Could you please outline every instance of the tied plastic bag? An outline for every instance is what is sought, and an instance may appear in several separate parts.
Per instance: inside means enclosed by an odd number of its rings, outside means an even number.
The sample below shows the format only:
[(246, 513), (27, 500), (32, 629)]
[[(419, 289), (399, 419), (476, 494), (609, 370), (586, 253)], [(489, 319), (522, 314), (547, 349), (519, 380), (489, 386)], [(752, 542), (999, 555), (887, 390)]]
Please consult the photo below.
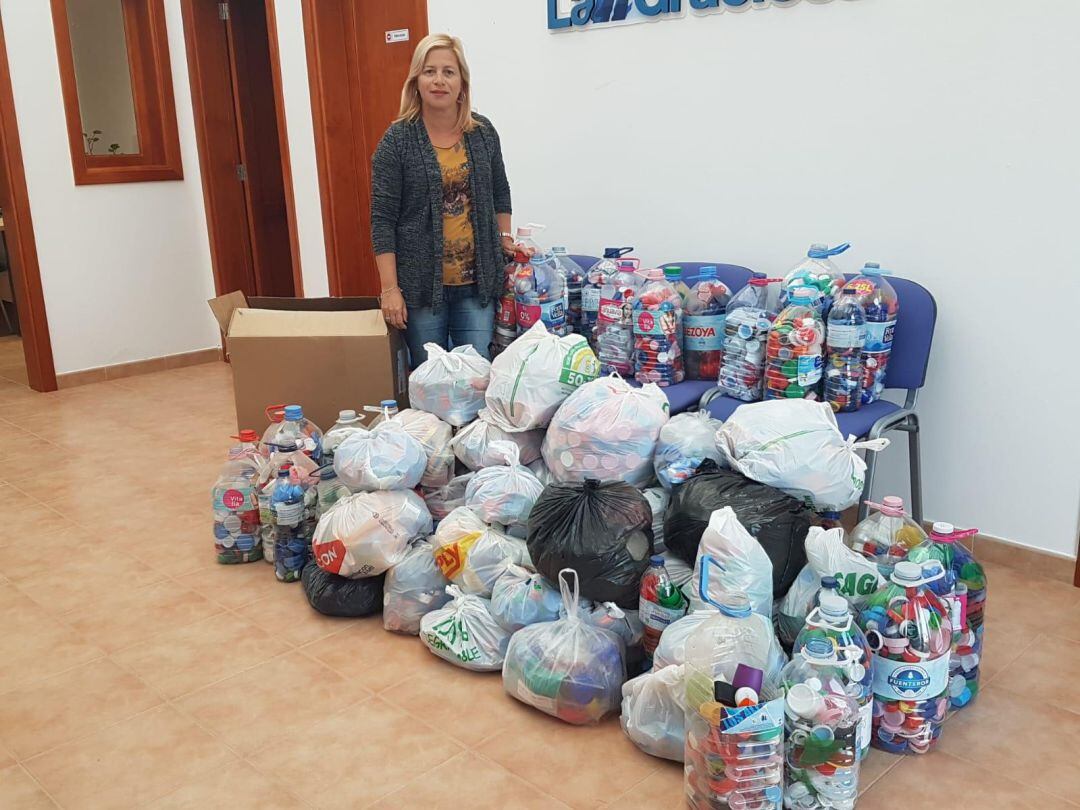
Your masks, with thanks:
[(649, 487), (642, 491), (652, 511), (653, 519), (652, 526), (654, 538), (654, 549), (657, 554), (663, 553), (666, 549), (663, 531), (664, 518), (670, 499), (670, 493), (662, 487)]
[(492, 422), (508, 431), (523, 431), (546, 427), (561, 404), (578, 387), (596, 378), (599, 372), (599, 364), (586, 339), (576, 334), (560, 337), (549, 333), (542, 322), (538, 321), (493, 361), (489, 386), (486, 393), (486, 408)]
[[(707, 529), (703, 534), (694, 568), (693, 581), (698, 582), (702, 576), (703, 556), (708, 555), (720, 562), (721, 570), (712, 572), (709, 578), (709, 594), (716, 603), (721, 600), (724, 592), (739, 591), (745, 592), (755, 612), (771, 619), (773, 602), (773, 579), (772, 562), (758, 542), (746, 531), (729, 506), (712, 513)], [(690, 598), (691, 610), (705, 606), (700, 593), (693, 592)]]
[(494, 424), (487, 410), (482, 410), (476, 421), (461, 429), (452, 440), (451, 445), (456, 457), (471, 470), (479, 470), (498, 463), (497, 457), (489, 452), (490, 444), (499, 441), (511, 441), (519, 447), (519, 462), (526, 465), (530, 464), (540, 457), (543, 438), (543, 430), (535, 430), (520, 432), (509, 432)]
[(569, 723), (578, 725), (598, 722), (602, 717), (618, 710), (621, 702), (621, 687), (626, 678), (623, 642), (611, 632), (593, 627), (582, 621), (578, 611), (579, 592), (576, 573), (571, 569), (564, 569), (558, 578), (566, 617), (556, 621), (530, 625), (512, 635), (503, 669), (503, 685), (507, 694), (550, 715)]
[(529, 469), (519, 464), (519, 451), (517, 445), (511, 442), (493, 442), (489, 447), (489, 454), (501, 460), (501, 465), (487, 467), (475, 473), (467, 486), (465, 501), (485, 522), (509, 525), (526, 523), (533, 505), (543, 491), (543, 486)]
[(638, 487), (645, 487), (654, 476), (652, 461), (661, 427), (668, 421), (669, 402), (659, 387), (651, 383), (639, 388), (633, 387), (617, 376), (609, 376), (585, 384), (570, 396), (552, 419), (542, 447), (544, 461), (556, 479), (563, 482), (580, 482), (590, 477), (605, 480), (620, 479)]
[[(656, 671), (672, 665), (686, 664), (686, 643), (699, 626), (718, 612), (712, 605), (691, 612), (669, 625), (664, 630), (653, 656), (653, 670)], [(755, 635), (761, 634), (769, 640), (768, 666), (765, 675), (767, 681), (777, 682), (783, 668), (788, 660), (775, 634), (772, 622), (760, 614), (752, 613), (750, 617), (755, 626)]]
[(448, 484), (435, 488), (422, 488), (421, 493), (436, 524), (443, 519), (455, 509), (465, 505), (465, 494), (468, 483), (475, 474), (471, 472), (464, 475), (454, 477)]
[(667, 548), (689, 564), (695, 564), (701, 539), (713, 512), (730, 505), (741, 524), (761, 545), (773, 563), (773, 596), (778, 599), (785, 594), (806, 562), (804, 540), (809, 529), (816, 521), (814, 513), (800, 502), (778, 490), (751, 480), (737, 472), (716, 469), (712, 462), (706, 462), (696, 476), (674, 488), (665, 518), (665, 541)]
[(684, 665), (672, 665), (650, 671), (626, 682), (622, 688), (621, 722), (624, 732), (636, 746), (649, 755), (679, 762), (684, 762), (685, 724), (684, 720), (685, 704)]
[(541, 575), (516, 565), (510, 565), (495, 584), (491, 599), (491, 613), (503, 628), (513, 633), (527, 626), (541, 622), (550, 622), (558, 619), (561, 602), (560, 593)]
[(454, 427), (461, 427), (472, 421), (483, 406), (491, 370), (491, 363), (479, 354), (472, 345), (457, 347), (448, 352), (436, 343), (428, 343), (424, 345), (428, 357), (409, 376), (409, 401), (413, 407), (433, 414)]
[(354, 490), (367, 491), (412, 489), (418, 485), (427, 468), (428, 458), (423, 446), (398, 422), (386, 421), (378, 424), (372, 430), (354, 433), (343, 440), (335, 452), (334, 467), (339, 479), (347, 486)]
[(819, 511), (842, 511), (859, 502), (864, 485), (866, 465), (857, 450), (880, 451), (889, 445), (889, 439), (878, 439), (859, 442), (842, 436), (831, 408), (827, 403), (791, 399), (770, 401), (745, 405), (737, 409), (717, 433), (717, 441), (731, 467), (754, 480), (780, 489)]
[[(578, 613), (581, 619), (590, 626), (609, 631), (620, 637), (628, 650), (641, 644), (644, 629), (637, 610), (624, 610), (612, 602), (596, 602), (586, 599), (580, 599), (578, 606)], [(565, 606), (560, 606), (560, 618), (565, 618)]]
[(501, 670), (511, 634), (502, 628), (491, 615), (489, 599), (466, 593), (453, 584), (446, 589), (451, 598), (450, 603), (423, 616), (420, 625), (420, 638), (432, 653), (452, 663), (473, 671), (496, 671)]
[(791, 642), (803, 627), (806, 617), (814, 606), (814, 599), (821, 587), (822, 577), (833, 576), (837, 579), (839, 593), (847, 599), (856, 613), (863, 608), (873, 593), (886, 584), (876, 565), (848, 547), (844, 541), (844, 531), (840, 528), (826, 530), (820, 527), (811, 527), (804, 543), (808, 562), (792, 587), (778, 605), (778, 629), (782, 640)]
[(436, 564), (432, 545), (426, 540), (421, 539), (411, 545), (402, 561), (387, 571), (383, 593), (383, 625), (386, 630), (404, 634), (419, 635), (421, 618), (428, 613), (443, 606), (450, 598), (446, 591), (449, 582)]
[(439, 487), (447, 484), (453, 476), (455, 459), (451, 444), (453, 428), (434, 414), (412, 408), (403, 410), (389, 420), (400, 423), (410, 435), (420, 443), (426, 455), (427, 461), (420, 483), (421, 487)]
[(368, 577), (382, 573), (403, 560), (410, 540), (431, 532), (432, 520), (424, 502), (414, 491), (399, 491), (359, 493), (344, 498), (319, 520), (312, 543), (314, 557), (319, 566), (328, 572), (351, 578)]
[(581, 484), (559, 484), (546, 487), (530, 513), (528, 525), (528, 550), (536, 569), (550, 580), (555, 580), (563, 568), (574, 568), (580, 578), (581, 592), (586, 598), (601, 602), (614, 602), (623, 608), (635, 608), (638, 603), (640, 581), (653, 553), (652, 516), (647, 502), (639, 490), (622, 482), (601, 483), (590, 479)]
[(719, 466), (723, 466), (723, 454), (717, 445), (716, 432), (724, 424), (704, 411), (676, 414), (660, 430), (654, 457), (654, 466), (657, 478), (663, 488), (670, 490), (675, 484), (681, 483), (694, 475), (705, 459), (711, 459)]
[(510, 537), (487, 524), (468, 507), (462, 507), (455, 510), (443, 520), (432, 538), (436, 563), (446, 578), (467, 593), (490, 597), (495, 584), (510, 564), (522, 565), (528, 562), (528, 551), (524, 542)]
[(364, 617), (379, 612), (383, 602), (384, 578), (379, 576), (357, 579), (351, 579), (327, 572), (318, 566), (313, 560), (306, 564), (301, 573), (301, 582), (310, 605), (318, 612), (328, 616), (352, 618)]

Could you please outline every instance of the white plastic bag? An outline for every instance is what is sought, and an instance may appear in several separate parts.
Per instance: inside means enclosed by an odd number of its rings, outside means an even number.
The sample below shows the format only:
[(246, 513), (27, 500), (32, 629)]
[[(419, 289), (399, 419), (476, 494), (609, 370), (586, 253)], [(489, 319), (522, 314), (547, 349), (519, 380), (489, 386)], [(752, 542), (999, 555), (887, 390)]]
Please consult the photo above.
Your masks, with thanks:
[[(710, 595), (714, 601), (720, 601), (723, 592), (738, 591), (746, 592), (754, 612), (771, 619), (773, 600), (773, 565), (764, 549), (739, 521), (731, 506), (712, 512), (709, 523), (702, 536), (694, 568), (693, 582), (699, 582), (702, 574), (703, 555), (713, 556), (720, 564), (723, 570), (711, 570), (708, 578)], [(704, 603), (699, 593), (695, 592), (690, 595), (691, 610), (703, 607)]]
[(495, 583), (491, 599), (491, 613), (502, 627), (513, 633), (527, 626), (541, 622), (550, 622), (558, 619), (561, 602), (560, 593), (541, 575), (516, 565), (510, 565)]
[[(653, 671), (677, 664), (686, 664), (686, 644), (692, 634), (704, 622), (717, 613), (717, 609), (710, 605), (705, 608), (695, 610), (665, 627), (653, 656)], [(781, 672), (788, 660), (777, 638), (771, 621), (758, 613), (752, 613), (750, 618), (757, 627), (755, 634), (761, 633), (769, 639), (769, 651), (768, 668), (765, 674), (767, 681), (777, 682)]]
[(377, 576), (403, 560), (410, 541), (431, 531), (432, 525), (431, 517), (422, 499), (412, 490), (363, 492), (345, 497), (319, 520), (312, 539), (313, 555), (319, 566), (328, 572), (351, 578)]
[(448, 352), (436, 343), (428, 343), (424, 345), (428, 357), (409, 376), (409, 400), (412, 407), (432, 413), (451, 425), (459, 428), (473, 420), (484, 403), (484, 398), (489, 382), (491, 363), (479, 354), (472, 345), (457, 347)]
[(737, 409), (717, 433), (717, 441), (731, 467), (755, 481), (775, 487), (804, 502), (817, 511), (842, 511), (859, 502), (864, 484), (866, 465), (857, 450), (880, 451), (889, 445), (888, 438), (857, 442), (854, 436), (844, 440), (829, 404), (799, 399), (769, 401), (745, 405)]
[(449, 585), (446, 592), (452, 597), (450, 603), (423, 616), (420, 623), (420, 638), (432, 653), (456, 665), (475, 671), (499, 671), (502, 667), (511, 634), (503, 629), (491, 615), (489, 599), (465, 593), (455, 585)]
[(584, 337), (576, 334), (560, 337), (549, 333), (542, 322), (538, 321), (497, 357), (492, 364), (490, 383), (486, 393), (486, 407), (492, 422), (508, 431), (522, 431), (546, 427), (562, 402), (578, 387), (596, 378), (600, 368), (597, 359)]
[(663, 553), (666, 549), (663, 530), (664, 518), (670, 498), (670, 493), (662, 487), (650, 487), (643, 490), (643, 494), (650, 505), (653, 517), (652, 526), (654, 541), (654, 553), (659, 554)]
[(555, 480), (542, 457), (536, 459), (532, 462), (526, 465), (528, 468), (544, 486), (546, 486), (556, 481)]
[(657, 478), (663, 488), (670, 490), (674, 484), (683, 482), (695, 474), (699, 466), (707, 459), (711, 459), (719, 466), (727, 466), (722, 453), (717, 445), (716, 432), (724, 424), (704, 411), (680, 413), (674, 416), (661, 428), (654, 457), (654, 466)]
[(453, 428), (434, 414), (410, 408), (401, 411), (390, 420), (401, 424), (409, 434), (419, 442), (425, 451), (427, 461), (423, 475), (419, 483), (424, 487), (439, 487), (447, 484), (453, 476), (455, 459), (450, 443), (453, 436)]
[(633, 387), (614, 374), (583, 385), (568, 398), (552, 419), (542, 447), (543, 456), (550, 471), (560, 483), (583, 482), (587, 477), (602, 480), (620, 479), (637, 487), (645, 487), (654, 476), (652, 461), (659, 432), (668, 419), (669, 402), (659, 387), (651, 383), (639, 388)]
[(426, 470), (428, 459), (423, 446), (398, 422), (388, 421), (379, 423), (372, 430), (354, 433), (344, 439), (335, 452), (334, 469), (342, 483), (354, 490), (365, 491), (412, 489), (418, 485)]
[(474, 473), (470, 472), (463, 475), (454, 477), (446, 485), (435, 488), (422, 488), (421, 493), (432, 515), (433, 520), (438, 523), (455, 509), (464, 505), (466, 488)]
[(419, 634), (421, 618), (428, 613), (443, 606), (450, 598), (446, 591), (449, 582), (435, 563), (433, 548), (427, 540), (420, 539), (410, 546), (404, 558), (387, 572), (383, 592), (383, 628), (392, 632), (415, 635)]
[(556, 621), (534, 624), (514, 633), (507, 651), (503, 671), (503, 686), (509, 695), (552, 716), (573, 724), (596, 723), (607, 714), (618, 711), (621, 700), (621, 687), (626, 677), (623, 642), (614, 634), (583, 622), (578, 610), (577, 575), (571, 568), (560, 571), (560, 585), (565, 617)]
[(645, 673), (623, 684), (622, 691), (621, 722), (624, 732), (641, 750), (650, 755), (679, 762), (684, 762), (685, 722), (685, 700), (684, 665), (672, 665)]
[(434, 549), (436, 563), (446, 577), (465, 592), (487, 597), (491, 596), (494, 585), (510, 564), (521, 565), (528, 561), (528, 551), (524, 541), (510, 537), (485, 523), (469, 507), (459, 507), (441, 521), (437, 530), (431, 539)]
[(458, 431), (451, 443), (451, 447), (459, 460), (471, 470), (479, 470), (500, 462), (489, 452), (490, 444), (497, 441), (510, 441), (518, 445), (520, 463), (527, 465), (540, 458), (543, 430), (535, 430), (520, 432), (509, 432), (494, 424), (487, 410), (482, 410), (476, 420)]
[(672, 582), (684, 592), (684, 595), (688, 594), (690, 590), (689, 584), (693, 579), (693, 568), (668, 549), (661, 554), (664, 558), (667, 571)]
[[(620, 637), (627, 648), (636, 647), (641, 641), (644, 629), (639, 617), (639, 610), (624, 610), (612, 602), (597, 602), (581, 598), (578, 603), (578, 613), (582, 620), (591, 626), (609, 631)], [(565, 618), (565, 606), (560, 609), (560, 618)]]
[(512, 442), (493, 442), (488, 449), (489, 454), (502, 460), (502, 464), (484, 468), (475, 473), (467, 486), (465, 504), (476, 512), (484, 522), (510, 525), (527, 523), (530, 510), (545, 488), (528, 468), (520, 465), (518, 446)]

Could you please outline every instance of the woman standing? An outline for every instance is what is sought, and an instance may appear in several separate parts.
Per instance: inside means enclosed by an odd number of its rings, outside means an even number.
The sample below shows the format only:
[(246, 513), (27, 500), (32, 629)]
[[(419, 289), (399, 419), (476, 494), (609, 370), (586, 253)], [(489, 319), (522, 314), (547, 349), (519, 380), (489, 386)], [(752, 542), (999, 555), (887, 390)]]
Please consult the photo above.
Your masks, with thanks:
[(373, 158), (371, 230), (381, 285), (380, 304), (387, 323), (405, 331), (413, 368), (426, 359), (425, 343), (433, 342), (445, 347), (471, 344), (486, 358), (493, 328), (494, 302), (501, 288), (505, 254), (512, 250), (510, 193), (498, 135), (490, 121), (471, 112), (470, 75), (460, 40), (445, 34), (431, 34), (418, 43), (403, 90), (400, 113), (381, 139)]

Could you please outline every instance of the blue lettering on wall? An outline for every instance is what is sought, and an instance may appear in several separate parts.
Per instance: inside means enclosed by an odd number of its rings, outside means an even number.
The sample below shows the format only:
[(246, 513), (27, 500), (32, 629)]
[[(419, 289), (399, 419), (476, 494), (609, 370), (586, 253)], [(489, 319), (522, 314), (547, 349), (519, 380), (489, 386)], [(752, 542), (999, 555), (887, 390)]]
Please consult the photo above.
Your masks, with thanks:
[[(551, 31), (615, 26), (685, 16), (683, 0), (547, 0), (547, 26)], [(700, 15), (727, 11), (738, 12), (751, 8), (762, 9), (773, 6), (783, 8), (795, 5), (801, 0), (689, 0), (688, 7)], [(811, 0), (816, 3), (826, 3), (832, 0)]]

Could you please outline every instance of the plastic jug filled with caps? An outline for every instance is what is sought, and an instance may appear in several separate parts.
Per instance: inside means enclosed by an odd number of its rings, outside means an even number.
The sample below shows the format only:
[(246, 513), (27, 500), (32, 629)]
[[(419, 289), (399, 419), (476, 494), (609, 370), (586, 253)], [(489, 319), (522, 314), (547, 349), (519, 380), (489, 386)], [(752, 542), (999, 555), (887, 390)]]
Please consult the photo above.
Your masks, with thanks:
[(335, 451), (338, 445), (346, 438), (353, 433), (368, 429), (363, 424), (364, 416), (360, 415), (354, 410), (340, 410), (338, 419), (332, 427), (326, 431), (323, 437), (323, 464), (332, 465)]
[(582, 292), (586, 274), (585, 269), (569, 256), (566, 246), (552, 246), (552, 253), (564, 283), (565, 293), (565, 300), (566, 322), (568, 331), (581, 334), (582, 310)]
[(811, 297), (822, 318), (827, 318), (835, 299), (845, 285), (845, 277), (832, 260), (832, 257), (842, 254), (850, 248), (850, 243), (844, 243), (832, 248), (825, 244), (814, 243), (809, 249), (806, 258), (800, 261), (784, 278), (781, 289), (781, 308), (790, 304), (790, 294), (793, 289), (802, 287), (812, 290)]
[(514, 278), (518, 334), (523, 334), (537, 322), (542, 321), (549, 332), (561, 337), (569, 333), (566, 322), (566, 291), (565, 282), (553, 253), (539, 252), (530, 257), (527, 263), (518, 264)]
[(879, 264), (868, 261), (862, 269), (860, 274), (847, 283), (845, 289), (854, 290), (866, 316), (866, 335), (862, 359), (864, 376), (861, 397), (864, 405), (879, 400), (885, 388), (888, 362), (890, 358), (895, 331), (900, 312), (899, 301), (895, 291), (885, 277), (889, 272), (881, 268)]
[(634, 341), (633, 326), (633, 313), (634, 303), (640, 289), (639, 260), (630, 258), (618, 259), (616, 272), (606, 278), (601, 291), (600, 306), (595, 334), (601, 375), (613, 372), (629, 377), (633, 372)]
[(790, 303), (777, 317), (769, 333), (766, 350), (765, 399), (779, 399), (783, 398), (816, 400), (820, 398), (818, 390), (823, 371), (823, 350), (826, 330), (814, 303), (813, 293), (810, 288), (796, 287), (791, 290), (789, 296)]
[(311, 540), (314, 528), (314, 504), (308, 494), (310, 489), (309, 479), (302, 478), (299, 470), (286, 460), (278, 469), (276, 478), (270, 490), (270, 524), (274, 546), (274, 557), (275, 573), (278, 580), (284, 582), (299, 581), (302, 570), (311, 556)]
[(212, 490), (213, 530), (218, 563), (232, 564), (256, 561), (263, 558), (260, 529), (260, 516), (258, 492), (266, 462), (258, 452), (259, 436), (254, 430), (242, 430), (235, 438), (239, 443), (231, 448)]
[(697, 281), (684, 293), (683, 324), (683, 344), (686, 379), (718, 381), (722, 362), (726, 315), (731, 293), (725, 284), (717, 279), (717, 268), (713, 266), (703, 266)]
[(634, 371), (636, 380), (643, 384), (652, 382), (664, 387), (682, 382), (685, 377), (681, 345), (682, 341), (682, 299), (665, 277), (663, 270), (651, 269), (644, 274), (645, 281), (633, 302)]
[(824, 377), (824, 398), (834, 412), (852, 412), (858, 410), (862, 403), (861, 397), (864, 375), (862, 353), (866, 338), (866, 320), (865, 313), (854, 290), (844, 289), (829, 313), (826, 334), (826, 359)]
[(619, 270), (617, 263), (621, 258), (633, 251), (633, 247), (609, 247), (604, 250), (603, 258), (597, 262), (587, 271), (582, 288), (581, 319), (577, 331), (588, 339), (591, 348), (596, 352), (595, 332), (598, 321), (602, 289), (610, 277), (614, 276)]
[(728, 306), (725, 322), (723, 356), (718, 384), (726, 395), (747, 402), (761, 400), (762, 393), (767, 341), (776, 313), (769, 301), (769, 285), (781, 281), (778, 279), (753, 278), (733, 297)]
[(323, 448), (323, 431), (305, 416), (301, 405), (271, 405), (266, 408), (266, 415), (271, 423), (264, 432), (262, 440), (263, 454), (268, 457), (275, 447), (282, 445), (285, 437), (289, 437), (294, 440), (299, 450), (312, 459), (317, 465), (322, 462)]
[(879, 504), (866, 500), (867, 505), (877, 510), (859, 523), (847, 538), (851, 548), (876, 564), (881, 575), (888, 579), (897, 563), (907, 558), (910, 552), (920, 546), (928, 543), (927, 534), (906, 512), (903, 499), (896, 496), (885, 496)]

